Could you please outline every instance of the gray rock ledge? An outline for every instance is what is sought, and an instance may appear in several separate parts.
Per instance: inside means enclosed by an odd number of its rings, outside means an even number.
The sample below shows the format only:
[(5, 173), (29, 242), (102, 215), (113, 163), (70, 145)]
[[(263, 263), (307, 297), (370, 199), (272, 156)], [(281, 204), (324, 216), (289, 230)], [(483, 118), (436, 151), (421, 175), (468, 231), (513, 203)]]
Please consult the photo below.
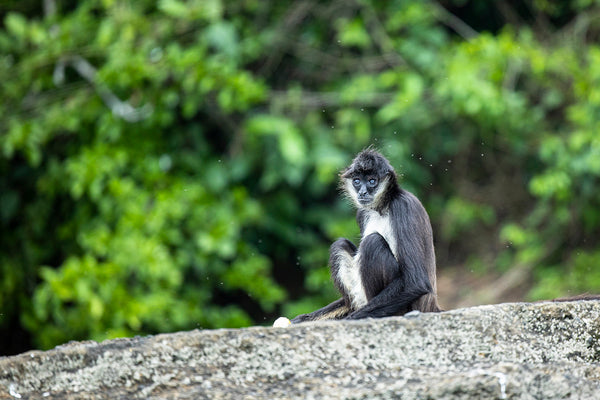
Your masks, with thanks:
[(339, 399), (600, 399), (600, 301), (578, 301), (561, 303), (518, 303), (482, 306), (439, 313), (371, 320), (308, 323), (286, 328), (255, 327), (243, 329), (206, 330), (97, 342), (73, 342), (45, 352), (34, 351), (15, 356), (0, 358), (0, 399), (30, 398), (81, 399)]

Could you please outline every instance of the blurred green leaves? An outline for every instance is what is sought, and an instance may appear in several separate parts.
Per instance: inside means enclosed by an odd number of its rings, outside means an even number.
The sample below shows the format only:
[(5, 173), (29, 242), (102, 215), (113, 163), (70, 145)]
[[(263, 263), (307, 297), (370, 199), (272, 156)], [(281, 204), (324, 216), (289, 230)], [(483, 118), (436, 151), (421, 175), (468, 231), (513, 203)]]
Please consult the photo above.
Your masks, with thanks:
[(214, 21), (221, 18), (223, 11), (223, 6), (220, 0), (196, 0), (188, 1), (166, 0), (160, 0), (158, 3), (159, 10), (163, 11), (166, 15), (182, 19), (186, 19), (190, 21), (205, 20)]
[(275, 137), (277, 141), (279, 150), (283, 157), (285, 162), (295, 167), (300, 167), (306, 158), (306, 146), (305, 141), (298, 129), (291, 120), (282, 117), (270, 115), (258, 115), (248, 120), (246, 128), (249, 135), (271, 135)]
[(127, 2), (88, 0), (59, 7), (55, 15), (42, 15), (38, 4), (19, 3), (19, 11), (5, 13), (0, 31), (0, 303), (4, 314), (0, 329), (13, 338), (27, 331), (35, 346), (47, 348), (71, 339), (96, 339), (185, 329), (240, 326), (312, 310), (335, 298), (326, 267), (328, 243), (341, 235), (356, 241), (358, 232), (351, 207), (336, 191), (337, 174), (360, 149), (373, 144), (391, 158), (403, 186), (421, 197), (433, 220), (439, 264), (486, 265), (488, 270), (527, 269), (534, 299), (580, 291), (598, 292), (600, 201), (597, 192), (600, 174), (600, 49), (592, 39), (600, 33), (584, 16), (598, 11), (596, 4), (568, 2), (559, 10), (534, 2), (531, 6), (548, 24), (487, 25), (480, 12), (496, 12), (496, 4), (457, 7), (467, 24), (486, 25), (479, 33), (461, 25), (436, 2), (411, 0), (343, 2), (304, 2), (167, 0)]
[(336, 21), (335, 25), (337, 32), (338, 42), (345, 46), (349, 47), (353, 46), (365, 48), (371, 44), (370, 36), (364, 26), (363, 20), (360, 18), (355, 18), (351, 20), (342, 18)]

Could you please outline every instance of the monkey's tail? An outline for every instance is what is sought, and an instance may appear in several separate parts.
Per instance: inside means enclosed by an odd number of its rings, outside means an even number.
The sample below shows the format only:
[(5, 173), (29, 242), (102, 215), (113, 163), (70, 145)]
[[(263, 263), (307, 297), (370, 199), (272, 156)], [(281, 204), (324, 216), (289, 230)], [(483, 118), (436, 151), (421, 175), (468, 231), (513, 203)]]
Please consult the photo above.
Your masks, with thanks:
[[(577, 301), (596, 300), (600, 300), (600, 294), (593, 294), (583, 293), (585, 294), (580, 294), (575, 296), (563, 297), (550, 300), (550, 301), (555, 302), (560, 302)], [(544, 301), (548, 301), (546, 300), (541, 300)]]
[(439, 312), (444, 311), (439, 305), (437, 299), (437, 295), (434, 293), (429, 293), (420, 297), (413, 305), (412, 309), (422, 312)]

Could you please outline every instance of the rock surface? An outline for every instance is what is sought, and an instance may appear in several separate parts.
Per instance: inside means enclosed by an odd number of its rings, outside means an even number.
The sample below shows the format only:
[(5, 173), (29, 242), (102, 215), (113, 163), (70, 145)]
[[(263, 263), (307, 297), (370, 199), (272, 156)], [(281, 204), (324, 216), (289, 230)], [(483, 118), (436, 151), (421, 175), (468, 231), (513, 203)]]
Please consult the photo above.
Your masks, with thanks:
[(474, 307), (435, 314), (424, 314), (375, 320), (309, 323), (283, 328), (256, 327), (243, 329), (195, 331), (102, 342), (75, 342), (44, 352), (34, 351), (11, 357), (0, 358), (0, 399), (29, 398), (88, 399), (255, 399), (297, 398), (306, 399), (350, 398), (355, 399), (600, 399), (600, 301), (579, 301), (560, 303), (521, 303)]

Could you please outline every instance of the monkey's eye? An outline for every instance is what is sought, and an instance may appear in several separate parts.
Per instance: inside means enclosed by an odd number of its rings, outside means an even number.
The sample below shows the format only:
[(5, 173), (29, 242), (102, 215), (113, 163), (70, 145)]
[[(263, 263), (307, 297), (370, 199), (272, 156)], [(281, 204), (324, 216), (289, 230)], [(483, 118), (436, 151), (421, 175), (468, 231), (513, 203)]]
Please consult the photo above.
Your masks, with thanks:
[(355, 186), (359, 186), (361, 182), (360, 183), (360, 179), (356, 178), (353, 181), (353, 185)]
[(377, 180), (373, 178), (372, 177), (369, 181), (369, 183), (371, 186), (375, 186), (377, 184)]

